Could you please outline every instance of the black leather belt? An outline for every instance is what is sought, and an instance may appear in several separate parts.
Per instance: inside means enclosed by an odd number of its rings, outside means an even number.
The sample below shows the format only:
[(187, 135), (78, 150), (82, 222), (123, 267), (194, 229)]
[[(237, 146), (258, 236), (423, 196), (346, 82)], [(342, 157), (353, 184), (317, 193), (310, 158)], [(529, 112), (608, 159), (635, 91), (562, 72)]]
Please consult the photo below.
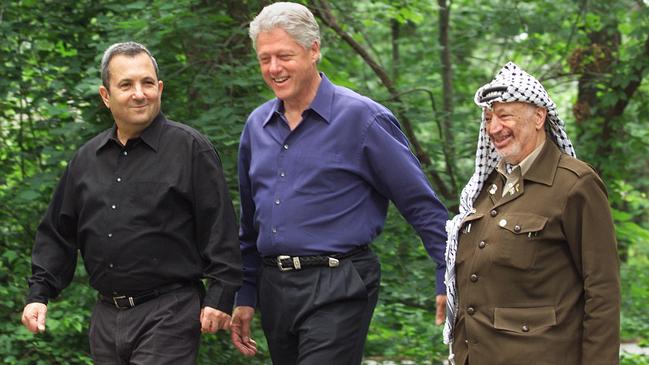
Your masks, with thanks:
[(352, 250), (345, 253), (338, 253), (327, 255), (305, 256), (294, 256), (284, 255), (263, 257), (262, 260), (265, 265), (278, 267), (280, 271), (284, 271), (299, 270), (305, 267), (327, 267), (334, 268), (339, 266), (339, 260), (347, 258), (368, 250), (369, 249), (368, 245), (363, 245), (357, 247)]
[(118, 295), (109, 296), (99, 293), (99, 299), (104, 302), (110, 304), (115, 305), (116, 308), (121, 309), (128, 309), (134, 307), (152, 299), (159, 297), (159, 296), (172, 291), (188, 286), (188, 283), (175, 283), (160, 287), (156, 289), (148, 291), (136, 296)]

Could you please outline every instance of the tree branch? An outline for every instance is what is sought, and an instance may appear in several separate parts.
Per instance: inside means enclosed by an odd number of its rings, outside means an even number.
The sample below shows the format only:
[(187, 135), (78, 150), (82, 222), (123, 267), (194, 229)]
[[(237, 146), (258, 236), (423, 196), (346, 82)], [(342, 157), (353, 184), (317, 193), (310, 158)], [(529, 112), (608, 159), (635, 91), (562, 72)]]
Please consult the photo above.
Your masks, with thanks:
[[(416, 156), (423, 165), (428, 166), (432, 166), (432, 161), (430, 157), (422, 147), (414, 132), (410, 119), (402, 112), (403, 102), (399, 96), (399, 92), (396, 88), (393, 81), (386, 72), (374, 59), (366, 50), (364, 47), (354, 40), (352, 36), (343, 30), (336, 20), (330, 9), (329, 3), (325, 0), (311, 0), (311, 6), (312, 10), (317, 16), (355, 51), (373, 71), (398, 105), (398, 114), (405, 132), (409, 139)], [(449, 189), (439, 174), (432, 169), (428, 169), (429, 174), (433, 184), (439, 194), (448, 200), (452, 200), (456, 198), (454, 192)]]

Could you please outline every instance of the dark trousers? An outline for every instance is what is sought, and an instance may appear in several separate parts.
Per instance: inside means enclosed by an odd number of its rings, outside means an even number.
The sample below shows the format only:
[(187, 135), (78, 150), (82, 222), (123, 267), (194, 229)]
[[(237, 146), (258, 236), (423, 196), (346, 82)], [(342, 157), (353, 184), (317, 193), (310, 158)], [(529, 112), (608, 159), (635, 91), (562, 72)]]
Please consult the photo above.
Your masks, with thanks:
[(324, 364), (351, 365), (361, 364), (364, 345), (373, 311), (377, 303), (380, 279), (380, 264), (375, 254), (369, 249), (339, 262), (340, 266), (335, 268), (321, 267), (310, 267), (299, 270), (284, 272), (275, 267), (265, 266), (262, 271), (259, 282), (259, 307), (262, 325), (268, 343), (273, 365), (320, 365)]
[(130, 309), (118, 309), (113, 305), (101, 301), (97, 302), (93, 310), (89, 334), (90, 346), (93, 362), (98, 365), (195, 365), (200, 337), (200, 310), (201, 302), (198, 288), (191, 286), (187, 286), (162, 295)]

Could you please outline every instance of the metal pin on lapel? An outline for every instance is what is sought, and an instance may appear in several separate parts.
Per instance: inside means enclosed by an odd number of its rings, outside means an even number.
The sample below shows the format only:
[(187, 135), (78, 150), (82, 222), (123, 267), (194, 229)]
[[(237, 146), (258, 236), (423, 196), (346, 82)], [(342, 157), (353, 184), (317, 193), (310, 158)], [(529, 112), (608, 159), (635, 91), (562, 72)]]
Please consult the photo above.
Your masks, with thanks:
[(494, 195), (496, 192), (498, 188), (496, 184), (492, 184), (492, 186), (490, 188), (489, 193), (492, 195)]

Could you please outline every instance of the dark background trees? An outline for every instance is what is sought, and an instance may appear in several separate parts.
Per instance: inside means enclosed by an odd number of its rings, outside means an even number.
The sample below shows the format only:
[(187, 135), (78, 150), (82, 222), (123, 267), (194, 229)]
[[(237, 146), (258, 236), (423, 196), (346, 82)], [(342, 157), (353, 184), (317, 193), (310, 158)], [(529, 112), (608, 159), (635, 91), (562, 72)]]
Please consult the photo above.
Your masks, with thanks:
[[(642, 304), (649, 301), (649, 221), (647, 212), (649, 183), (647, 108), (649, 53), (649, 12), (645, 1), (514, 1), (424, 0), (394, 1), (305, 1), (318, 17), (323, 31), (323, 59), (319, 67), (336, 83), (347, 86), (389, 106), (396, 113), (437, 193), (454, 212), (458, 194), (471, 172), (480, 112), (473, 103), (473, 93), (510, 59), (540, 78), (558, 105), (580, 157), (595, 166), (607, 183), (619, 239), (623, 281), (623, 338), (646, 343), (649, 336), (649, 316)], [(247, 34), (247, 22), (268, 2), (251, 0), (111, 1), (24, 1), (0, 2), (0, 234), (0, 357), (6, 364), (89, 364), (86, 335), (89, 314), (94, 298), (81, 265), (72, 286), (51, 304), (47, 334), (34, 337), (21, 328), (19, 317), (22, 310), (34, 234), (58, 177), (73, 152), (88, 138), (111, 125), (111, 118), (98, 97), (99, 61), (104, 48), (117, 41), (134, 40), (146, 44), (158, 59), (164, 84), (163, 109), (168, 116), (191, 125), (207, 134), (220, 152), (236, 205), (236, 154), (239, 134), (249, 111), (273, 95), (264, 87)], [(385, 230), (374, 246), (383, 261), (383, 280), (381, 297), (368, 338), (367, 356), (439, 361), (447, 351), (441, 344), (440, 328), (434, 326), (434, 268), (412, 231), (392, 209)], [(200, 364), (251, 362), (232, 351), (224, 334), (204, 336)], [(625, 363), (644, 363), (648, 360), (626, 357)], [(269, 362), (264, 350), (255, 362)]]

